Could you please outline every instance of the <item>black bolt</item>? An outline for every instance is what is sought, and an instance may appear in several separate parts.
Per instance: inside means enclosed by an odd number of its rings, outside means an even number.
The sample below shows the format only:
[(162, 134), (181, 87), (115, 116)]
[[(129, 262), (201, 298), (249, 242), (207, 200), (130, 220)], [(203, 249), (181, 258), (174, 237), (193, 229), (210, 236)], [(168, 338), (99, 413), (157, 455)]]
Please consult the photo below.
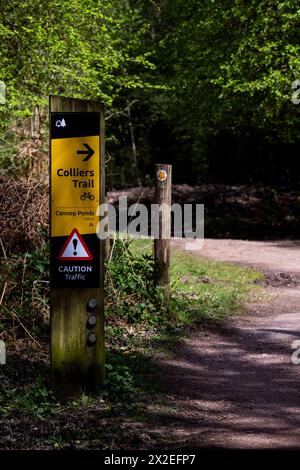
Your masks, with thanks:
[(88, 312), (93, 312), (97, 306), (97, 300), (94, 298), (90, 298), (87, 303), (87, 307), (86, 308)]
[(97, 338), (96, 334), (92, 333), (89, 333), (87, 339), (87, 344), (88, 346), (92, 346), (96, 343), (97, 339)]
[(86, 324), (87, 329), (91, 329), (95, 326), (97, 321), (96, 316), (92, 315), (87, 319), (87, 326)]

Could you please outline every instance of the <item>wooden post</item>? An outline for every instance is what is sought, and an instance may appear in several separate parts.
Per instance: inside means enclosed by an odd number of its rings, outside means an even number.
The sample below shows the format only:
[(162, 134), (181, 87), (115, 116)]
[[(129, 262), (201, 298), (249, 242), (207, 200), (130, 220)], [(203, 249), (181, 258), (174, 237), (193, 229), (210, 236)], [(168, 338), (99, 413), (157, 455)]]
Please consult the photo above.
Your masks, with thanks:
[(158, 220), (159, 226), (159, 239), (154, 239), (154, 249), (155, 271), (156, 284), (163, 289), (164, 297), (164, 304), (168, 306), (170, 295), (170, 281), (169, 277), (170, 259), (170, 246), (171, 224), (171, 197), (172, 175), (172, 166), (165, 164), (156, 164), (155, 167), (156, 185), (155, 198), (155, 203), (160, 205), (163, 204), (164, 210), (160, 211)]
[[(98, 205), (104, 201), (105, 178), (104, 169), (104, 109), (102, 103), (51, 96), (50, 101), (51, 135), (51, 196), (50, 200), (51, 214), (51, 292), (50, 296), (51, 310), (51, 375), (53, 392), (59, 398), (79, 397), (82, 393), (98, 392), (104, 379), (105, 350), (104, 345), (104, 272), (103, 241), (96, 236), (98, 218), (95, 211)], [(89, 181), (93, 181), (94, 189), (82, 190), (75, 181)], [(77, 274), (76, 270), (83, 270), (92, 269), (92, 274)], [(63, 269), (76, 271), (74, 275), (61, 273)], [(67, 246), (77, 240), (74, 252)], [(67, 238), (72, 226), (73, 232)], [(61, 212), (69, 214), (64, 217)], [(69, 239), (75, 229), (76, 233)], [(93, 128), (89, 128), (90, 121)], [(90, 215), (81, 215), (90, 212)], [(80, 257), (77, 262), (76, 256)]]

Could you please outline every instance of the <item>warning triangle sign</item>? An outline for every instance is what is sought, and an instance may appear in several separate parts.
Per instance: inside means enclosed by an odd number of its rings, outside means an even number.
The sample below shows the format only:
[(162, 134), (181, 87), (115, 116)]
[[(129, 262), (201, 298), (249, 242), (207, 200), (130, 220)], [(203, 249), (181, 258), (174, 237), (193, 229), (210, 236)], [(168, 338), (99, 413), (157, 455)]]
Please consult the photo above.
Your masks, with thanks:
[(76, 228), (74, 228), (64, 245), (58, 257), (59, 260), (64, 261), (70, 261), (85, 260), (85, 261), (94, 259), (92, 255), (85, 243), (82, 237)]

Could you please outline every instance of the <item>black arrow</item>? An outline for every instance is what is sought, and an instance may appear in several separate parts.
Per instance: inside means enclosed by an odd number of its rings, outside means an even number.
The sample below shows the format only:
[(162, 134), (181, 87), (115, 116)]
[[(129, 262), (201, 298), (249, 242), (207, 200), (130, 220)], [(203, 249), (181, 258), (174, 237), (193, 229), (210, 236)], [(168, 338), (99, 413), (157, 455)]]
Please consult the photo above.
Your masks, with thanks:
[(87, 161), (93, 156), (95, 152), (94, 151), (88, 144), (85, 143), (83, 144), (87, 150), (79, 150), (78, 149), (77, 154), (82, 155), (86, 155), (86, 158), (83, 159), (83, 161)]

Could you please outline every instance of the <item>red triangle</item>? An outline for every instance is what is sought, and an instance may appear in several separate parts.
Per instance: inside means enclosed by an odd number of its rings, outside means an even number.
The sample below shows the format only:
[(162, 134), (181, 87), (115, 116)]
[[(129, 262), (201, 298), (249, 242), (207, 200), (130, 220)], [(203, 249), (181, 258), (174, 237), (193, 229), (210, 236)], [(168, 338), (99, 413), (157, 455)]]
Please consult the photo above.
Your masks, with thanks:
[[(74, 228), (65, 243), (58, 257), (59, 260), (64, 261), (89, 261), (93, 259), (93, 257), (84, 240), (76, 228)], [(66, 250), (74, 235), (75, 233), (86, 252), (88, 256), (84, 257), (75, 257), (77, 256), (69, 257), (64, 257), (62, 256), (65, 251)]]

